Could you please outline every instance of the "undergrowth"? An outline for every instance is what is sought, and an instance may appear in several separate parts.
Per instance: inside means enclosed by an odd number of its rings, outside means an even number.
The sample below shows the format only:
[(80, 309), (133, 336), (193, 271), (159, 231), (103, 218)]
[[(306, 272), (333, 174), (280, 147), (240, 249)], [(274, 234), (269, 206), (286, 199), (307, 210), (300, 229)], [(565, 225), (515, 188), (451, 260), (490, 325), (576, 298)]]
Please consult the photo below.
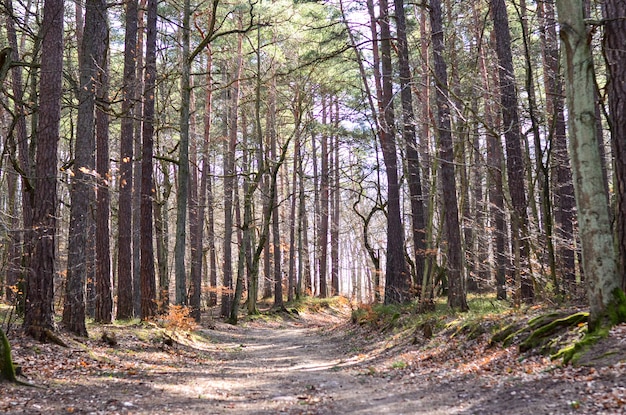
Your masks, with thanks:
[(462, 313), (449, 309), (444, 298), (436, 299), (434, 310), (426, 313), (418, 313), (419, 306), (415, 302), (401, 305), (369, 304), (360, 304), (352, 311), (351, 320), (354, 324), (371, 327), (378, 330), (403, 329), (417, 329), (424, 328), (428, 331), (436, 332), (444, 329), (457, 330), (463, 330), (475, 323), (482, 322), (489, 319), (494, 320), (502, 319), (503, 314), (510, 313), (512, 309), (507, 302), (496, 300), (495, 296), (485, 295), (469, 295), (468, 300), (470, 311)]

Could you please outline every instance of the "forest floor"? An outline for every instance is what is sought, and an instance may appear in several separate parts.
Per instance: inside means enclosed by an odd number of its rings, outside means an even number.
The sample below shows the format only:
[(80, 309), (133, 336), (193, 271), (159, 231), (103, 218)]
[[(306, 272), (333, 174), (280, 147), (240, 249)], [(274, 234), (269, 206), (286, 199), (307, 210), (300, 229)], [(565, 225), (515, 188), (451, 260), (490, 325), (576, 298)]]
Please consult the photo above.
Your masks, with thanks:
[[(10, 337), (15, 363), (21, 367), (24, 378), (38, 387), (27, 387), (0, 382), (0, 413), (23, 414), (301, 414), (614, 414), (626, 413), (626, 326), (616, 326), (595, 353), (596, 359), (582, 366), (565, 366), (537, 354), (521, 355), (516, 347), (490, 346), (486, 335), (469, 336), (448, 330), (438, 331), (431, 337), (422, 330), (399, 330), (360, 325), (350, 321), (350, 307), (346, 302), (312, 311), (271, 314), (233, 326), (207, 318), (194, 332), (164, 329), (157, 324), (134, 323), (90, 326), (90, 339), (68, 339), (69, 347), (34, 342), (14, 329)], [(101, 339), (104, 333), (116, 339), (107, 343)]]

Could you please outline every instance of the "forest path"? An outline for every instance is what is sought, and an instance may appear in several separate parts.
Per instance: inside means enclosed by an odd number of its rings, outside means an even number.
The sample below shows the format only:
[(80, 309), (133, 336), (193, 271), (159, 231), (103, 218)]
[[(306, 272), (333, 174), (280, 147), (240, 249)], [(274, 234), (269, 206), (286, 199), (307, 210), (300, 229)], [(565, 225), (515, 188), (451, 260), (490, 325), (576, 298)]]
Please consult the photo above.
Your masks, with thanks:
[[(14, 357), (30, 381), (43, 388), (25, 388), (0, 382), (0, 413), (23, 414), (196, 414), (286, 415), (375, 414), (519, 414), (622, 413), (626, 386), (623, 366), (618, 366), (605, 373), (587, 368), (572, 370), (549, 369), (538, 360), (527, 359), (523, 362), (509, 351), (465, 342), (457, 343), (461, 348), (452, 347), (456, 340), (443, 338), (426, 343), (419, 339), (400, 339), (391, 333), (369, 332), (349, 323), (345, 314), (312, 313), (308, 315), (263, 318), (236, 326), (213, 321), (210, 328), (202, 328), (191, 335), (177, 334), (173, 343), (154, 325), (94, 327), (89, 341), (68, 349), (34, 342), (25, 337), (14, 339)], [(114, 331), (119, 343), (112, 348), (99, 339), (103, 330)], [(591, 400), (591, 389), (603, 391), (603, 401)]]
[(163, 395), (161, 404), (137, 402), (138, 408), (153, 407), (155, 413), (172, 413), (180, 411), (189, 414), (316, 414), (444, 414), (455, 413), (460, 409), (458, 397), (452, 396), (457, 389), (445, 391), (435, 387), (428, 391), (424, 382), (419, 388), (421, 392), (417, 393), (416, 385), (407, 388), (406, 383), (389, 377), (374, 375), (377, 371), (366, 362), (373, 356), (362, 353), (362, 344), (352, 338), (348, 326), (325, 318), (286, 319), (279, 322), (246, 323), (242, 328), (218, 323), (214, 329), (201, 331), (216, 347), (210, 361), (200, 367), (185, 367), (175, 374), (170, 374), (168, 383), (159, 382), (153, 387)]

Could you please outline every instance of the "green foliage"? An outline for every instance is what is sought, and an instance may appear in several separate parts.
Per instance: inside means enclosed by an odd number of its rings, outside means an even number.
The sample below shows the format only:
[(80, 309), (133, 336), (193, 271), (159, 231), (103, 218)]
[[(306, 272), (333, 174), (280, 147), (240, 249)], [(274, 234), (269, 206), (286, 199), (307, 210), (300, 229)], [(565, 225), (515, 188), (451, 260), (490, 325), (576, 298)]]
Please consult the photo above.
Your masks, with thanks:
[(400, 370), (405, 369), (408, 365), (406, 362), (402, 361), (395, 361), (394, 363), (393, 361), (391, 368)]

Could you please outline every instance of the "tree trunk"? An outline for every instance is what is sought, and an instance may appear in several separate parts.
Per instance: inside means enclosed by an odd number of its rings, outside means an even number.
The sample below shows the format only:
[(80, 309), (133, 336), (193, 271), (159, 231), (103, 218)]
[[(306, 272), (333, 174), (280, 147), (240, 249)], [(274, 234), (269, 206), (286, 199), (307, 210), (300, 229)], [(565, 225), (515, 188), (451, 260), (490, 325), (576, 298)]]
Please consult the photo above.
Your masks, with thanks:
[(398, 174), (398, 165), (394, 129), (393, 87), (392, 82), (393, 71), (391, 56), (391, 36), (388, 0), (379, 0), (380, 18), (381, 79), (382, 87), (382, 106), (383, 112), (380, 137), (382, 153), (386, 170), (388, 192), (387, 197), (387, 245), (385, 299), (385, 304), (401, 303), (408, 300), (408, 290), (409, 276), (404, 256), (404, 242), (400, 206), (400, 188)]
[(169, 291), (169, 242), (169, 198), (171, 194), (172, 186), (170, 179), (169, 163), (162, 159), (159, 164), (162, 176), (162, 182), (159, 186), (155, 186), (155, 196), (153, 205), (154, 209), (154, 227), (156, 246), (156, 250), (158, 273), (158, 311), (162, 313), (167, 311), (170, 302)]
[[(540, 203), (538, 229), (545, 237), (539, 239), (537, 244), (543, 252), (542, 270), (544, 266), (543, 262), (547, 259), (549, 269), (543, 272), (550, 278), (554, 292), (558, 294), (561, 290), (561, 282), (557, 276), (556, 259), (554, 244), (554, 226), (553, 211), (554, 211), (549, 183), (550, 174), (548, 162), (544, 160), (545, 151), (540, 131), (539, 111), (535, 89), (535, 81), (533, 63), (531, 52), (531, 37), (528, 25), (527, 6), (525, 0), (521, 0), (519, 8), (519, 15), (521, 23), (524, 49), (524, 56), (526, 64), (525, 87), (527, 93), (530, 128), (533, 138), (535, 161), (537, 190), (539, 194), (538, 199)], [(529, 184), (529, 197), (534, 211), (536, 211), (533, 192), (533, 186)], [(529, 183), (533, 183), (532, 174), (529, 173)]]
[[(118, 249), (117, 272), (118, 279), (116, 319), (129, 319), (133, 317), (132, 228), (133, 157), (133, 147), (134, 139), (133, 134), (135, 110), (136, 82), (136, 71), (135, 64), (137, 52), (137, 29), (138, 7), (137, 0), (127, 0), (125, 12), (124, 78), (122, 94), (122, 112), (120, 145), (118, 225)], [(139, 183), (135, 183), (138, 188)]]
[(156, 50), (157, 30), (157, 5), (156, 0), (148, 0), (147, 4), (146, 43), (146, 64), (144, 86), (144, 106), (143, 111), (141, 185), (141, 219), (140, 223), (141, 235), (140, 245), (141, 251), (140, 267), (141, 271), (141, 303), (140, 316), (143, 320), (148, 319), (157, 313), (153, 239), (153, 211), (152, 206), (154, 194), (153, 169), (153, 152), (155, 112)]
[(228, 118), (230, 122), (228, 133), (228, 139), (224, 144), (225, 155), (224, 182), (224, 225), (225, 229), (224, 234), (224, 248), (223, 283), (225, 291), (222, 295), (221, 314), (225, 317), (229, 316), (232, 308), (233, 292), (232, 245), (233, 233), (233, 193), (235, 190), (236, 171), (235, 154), (238, 130), (238, 113), (240, 93), (239, 88), (239, 81), (241, 76), (242, 66), (242, 55), (241, 53), (242, 41), (241, 35), (238, 40), (237, 53), (235, 64), (235, 69), (231, 86), (230, 97), (229, 114)]
[[(100, 84), (98, 90), (98, 99), (100, 103), (96, 108), (96, 143), (97, 147), (96, 168), (98, 178), (95, 239), (96, 247), (95, 306), (95, 321), (107, 324), (111, 323), (113, 315), (113, 286), (111, 269), (110, 230), (110, 199), (109, 184), (111, 180), (111, 172), (109, 158), (109, 113), (110, 109), (109, 102), (109, 74), (108, 53), (104, 52), (102, 69), (100, 73)], [(105, 49), (108, 52), (108, 20), (106, 9), (98, 10), (106, 36)], [(100, 6), (105, 6), (104, 2), (98, 2)]]
[(463, 259), (457, 197), (456, 192), (454, 165), (454, 153), (451, 129), (446, 64), (443, 58), (444, 45), (441, 6), (440, 0), (431, 0), (430, 4), (433, 53), (435, 69), (434, 71), (436, 83), (436, 98), (438, 110), (437, 125), (439, 136), (439, 156), (441, 160), (440, 172), (443, 191), (443, 198), (447, 249), (448, 293), (448, 304), (451, 308), (463, 311), (468, 310), (466, 298), (465, 282), (463, 272)]
[[(296, 229), (300, 230), (297, 220), (296, 212), (299, 197), (298, 188), (298, 177), (302, 161), (300, 157), (300, 139), (301, 133), (299, 124), (301, 119), (302, 99), (299, 85), (297, 84), (292, 103), (292, 114), (295, 122), (293, 166), (292, 175), (292, 186), (290, 210), (289, 224), (290, 228), (289, 246), (288, 297), (288, 301), (293, 301), (294, 297), (300, 298), (301, 289), (300, 280), (296, 275), (296, 239), (300, 240), (300, 234), (296, 235)], [(300, 264), (301, 265), (301, 250), (298, 256)], [(301, 266), (297, 267), (301, 276)]]
[(340, 184), (339, 174), (340, 170), (339, 163), (339, 106), (337, 96), (331, 99), (331, 108), (334, 103), (334, 122), (331, 120), (333, 124), (332, 147), (331, 152), (332, 166), (330, 170), (332, 173), (332, 194), (330, 206), (331, 212), (330, 239), (331, 243), (331, 296), (337, 296), (340, 292), (339, 243), (340, 209)]
[(615, 250), (602, 173), (602, 164), (597, 145), (595, 112), (593, 96), (595, 87), (590, 41), (583, 18), (583, 6), (581, 0), (557, 0), (558, 19), (561, 30), (560, 34), (565, 60), (565, 85), (568, 113), (568, 124), (570, 136), (570, 150), (580, 232), (580, 238), (582, 242), (583, 267), (587, 281), (590, 307), (589, 327), (592, 331), (603, 325), (611, 323), (608, 318), (609, 313), (620, 313), (612, 307), (623, 307), (623, 303), (618, 305), (621, 279), (617, 269), (617, 256)]
[[(327, 276), (328, 242), (329, 214), (329, 169), (328, 134), (324, 130), (321, 135), (321, 149), (320, 196), (320, 223), (318, 233), (318, 263), (319, 285), (319, 295), (322, 299), (328, 297)], [(329, 107), (325, 93), (322, 97), (322, 125), (326, 125)]]
[(533, 279), (530, 274), (529, 253), (527, 238), (527, 227), (528, 219), (526, 194), (524, 180), (525, 174), (521, 142), (519, 117), (517, 107), (517, 94), (511, 48), (511, 39), (505, 0), (491, 0), (491, 10), (496, 38), (496, 51), (498, 56), (502, 117), (506, 146), (506, 154), (508, 185), (513, 209), (511, 223), (511, 237), (514, 248), (514, 257), (519, 259), (519, 263), (516, 263), (515, 271), (520, 281), (520, 300), (531, 304), (534, 299)]
[[(133, 169), (133, 191), (132, 232), (132, 252), (133, 314), (138, 317), (141, 313), (141, 224), (141, 188), (142, 178), (143, 132), (143, 121), (140, 116), (136, 116), (134, 139), (134, 153), (138, 160)], [(138, 14), (137, 41), (136, 49), (138, 52), (136, 56), (137, 80), (134, 115), (144, 114), (143, 103), (143, 99), (146, 87), (144, 83), (145, 75), (144, 54), (140, 52), (144, 50), (146, 30), (144, 20), (147, 0), (139, 0)]]
[[(7, 276), (9, 286), (23, 285), (23, 270), (29, 269), (31, 254), (31, 236), (33, 208), (33, 175), (32, 156), (29, 151), (24, 101), (24, 87), (22, 77), (22, 68), (15, 66), (11, 69), (11, 86), (14, 104), (15, 123), (14, 138), (18, 152), (19, 170), (22, 187), (21, 194), (22, 224), (24, 231), (20, 237), (16, 235), (13, 239), (15, 244), (15, 267)], [(12, 0), (7, 0), (5, 4), (8, 14), (6, 21), (8, 43), (11, 48), (11, 61), (19, 61), (19, 52), (12, 4)], [(16, 293), (18, 301), (23, 305), (23, 294)], [(21, 240), (23, 244), (20, 252), (17, 245)], [(13, 294), (6, 298), (13, 301)], [(31, 74), (32, 78), (36, 79), (35, 75)]]
[(106, 7), (101, 0), (90, 0), (85, 3), (85, 31), (82, 44), (82, 54), (79, 58), (80, 62), (80, 75), (78, 97), (79, 102), (74, 166), (70, 194), (71, 199), (66, 291), (63, 312), (63, 322), (67, 329), (78, 335), (87, 336), (85, 321), (85, 287), (88, 271), (87, 265), (89, 261), (87, 244), (94, 242), (87, 237), (94, 224), (91, 212), (95, 198), (94, 187), (95, 117), (96, 80), (101, 78), (99, 73), (104, 66), (104, 48), (103, 39), (107, 39), (105, 17)]
[(617, 239), (620, 276), (622, 275), (621, 287), (626, 290), (626, 139), (626, 52), (625, 48), (626, 42), (626, 3), (621, 0), (606, 0), (603, 4), (603, 14), (605, 21), (604, 30), (604, 54), (607, 65), (609, 81), (607, 85), (610, 120), (611, 141), (613, 145), (616, 188), (616, 199)]
[(415, 265), (415, 279), (416, 285), (420, 286), (424, 276), (425, 236), (425, 220), (418, 148), (415, 133), (415, 121), (413, 106), (413, 95), (411, 89), (411, 83), (412, 79), (409, 61), (409, 55), (404, 4), (403, 0), (394, 0), (397, 29), (397, 39), (400, 92), (402, 107), (402, 135), (406, 153), (406, 176), (408, 184), (411, 203), (413, 250)]
[(189, 185), (189, 135), (191, 91), (190, 72), (191, 63), (189, 59), (190, 51), (190, 0), (185, 0), (183, 8), (182, 28), (181, 85), (181, 101), (179, 127), (180, 131), (178, 168), (176, 229), (174, 254), (175, 266), (175, 301), (177, 305), (187, 305), (186, 269), (185, 267), (187, 212)]
[[(210, 153), (209, 153), (211, 138), (211, 118), (213, 97), (212, 93), (213, 79), (211, 74), (213, 61), (212, 56), (212, 50), (210, 44), (207, 47), (207, 56), (206, 75), (207, 81), (205, 97), (204, 120), (204, 127), (202, 153), (202, 167), (200, 191), (200, 208), (199, 212), (200, 220), (204, 220), (205, 208), (207, 213), (207, 238), (209, 261), (208, 273), (210, 290), (209, 293), (208, 306), (215, 306), (217, 303), (217, 294), (215, 290), (217, 286), (217, 265), (215, 241), (213, 202), (214, 204), (212, 179), (210, 170), (211, 166)], [(201, 227), (200, 232), (202, 233), (204, 227)]]
[(563, 84), (560, 72), (558, 41), (554, 8), (554, 1), (548, 0), (537, 4), (540, 19), (544, 69), (544, 84), (546, 92), (546, 109), (548, 132), (548, 140), (552, 145), (552, 164), (554, 171), (552, 180), (554, 191), (554, 220), (556, 227), (555, 235), (559, 235), (556, 245), (558, 271), (564, 281), (571, 283), (575, 282), (575, 261), (573, 225), (575, 203), (569, 156), (567, 149), (566, 124), (564, 110)]
[[(274, 275), (274, 307), (280, 309), (284, 309), (282, 281), (283, 283), (282, 270), (282, 250), (280, 230), (280, 221), (277, 186), (277, 173), (276, 173), (270, 186), (274, 186), (274, 190), (271, 194), (272, 200), (270, 201), (272, 209), (272, 235)], [(272, 77), (268, 101), (268, 132), (270, 140), (270, 158), (272, 161), (277, 160), (278, 154), (277, 150), (278, 140), (276, 128), (276, 78)], [(278, 170), (279, 166), (277, 164), (274, 169)]]
[(60, 0), (45, 0), (44, 5), (42, 27), (43, 39), (41, 48), (47, 52), (42, 55), (41, 64), (40, 93), (42, 97), (39, 109), (39, 124), (37, 130), (38, 141), (35, 168), (35, 189), (33, 203), (33, 252), (31, 266), (26, 283), (26, 299), (24, 321), (24, 327), (29, 334), (43, 341), (46, 337), (46, 330), (54, 330), (54, 316), (53, 305), (57, 220), (57, 153), (60, 131), (63, 60), (63, 28), (64, 2)]

